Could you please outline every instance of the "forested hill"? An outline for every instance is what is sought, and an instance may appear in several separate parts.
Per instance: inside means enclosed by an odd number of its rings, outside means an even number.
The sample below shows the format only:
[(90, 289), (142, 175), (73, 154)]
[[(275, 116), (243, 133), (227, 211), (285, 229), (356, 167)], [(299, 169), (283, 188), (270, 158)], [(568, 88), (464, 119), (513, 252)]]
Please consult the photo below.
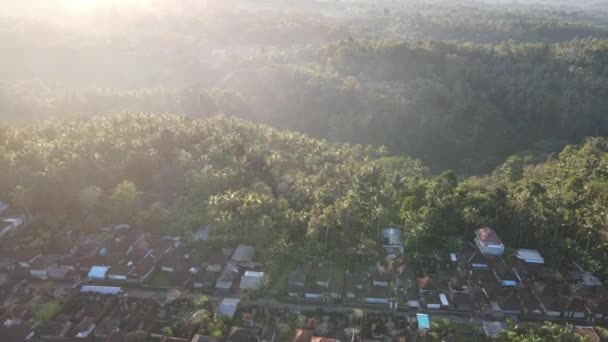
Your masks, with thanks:
[(598, 272), (604, 279), (608, 279), (608, 265), (606, 259), (608, 248), (608, 224), (606, 210), (608, 203), (608, 138), (593, 138), (578, 146), (570, 145), (544, 162), (530, 165), (526, 157), (514, 156), (509, 158), (489, 176), (479, 178), (475, 177), (458, 182), (450, 172), (434, 178), (404, 185), (406, 194), (401, 207), (401, 217), (406, 227), (419, 227), (420, 240), (426, 240), (429, 246), (435, 245), (442, 237), (472, 232), (475, 227), (493, 226), (508, 247), (521, 246), (540, 249), (546, 257), (556, 264), (567, 264), (568, 260), (582, 260), (587, 268)]
[(212, 236), (213, 240), (249, 242), (259, 246), (292, 248), (307, 239), (315, 243), (328, 238), (334, 246), (377, 238), (378, 225), (397, 221), (403, 180), (424, 177), (425, 171), (419, 162), (405, 158), (387, 158), (385, 151), (371, 147), (329, 144), (298, 133), (281, 131), (232, 118), (220, 117), (198, 121), (182, 116), (136, 115), (106, 116), (88, 120), (57, 121), (17, 129), (3, 127), (1, 137), (0, 187), (2, 198), (9, 199), (13, 206), (31, 216), (32, 227), (40, 232), (34, 245), (48, 242), (47, 236), (69, 224), (83, 234), (104, 224), (124, 222), (138, 224), (149, 231), (170, 234), (188, 234), (209, 222), (217, 227)]
[(590, 38), (555, 44), (508, 42), (490, 46), (466, 43), (371, 41), (348, 40), (319, 47), (271, 51), (240, 61), (232, 71), (205, 73), (205, 83), (181, 88), (150, 88), (133, 90), (97, 89), (67, 91), (48, 87), (41, 83), (5, 83), (0, 88), (0, 112), (15, 118), (43, 118), (57, 114), (68, 117), (70, 113), (94, 115), (125, 111), (162, 113), (175, 112), (197, 117), (206, 117), (221, 113), (271, 125), (279, 128), (299, 131), (334, 142), (344, 142), (387, 146), (392, 154), (408, 155), (421, 159), (434, 170), (455, 169), (461, 174), (487, 173), (510, 155), (526, 150), (544, 153), (557, 151), (567, 143), (579, 143), (587, 136), (602, 136), (608, 133), (606, 110), (608, 104), (608, 41)]
[(188, 234), (208, 223), (215, 225), (211, 240), (247, 242), (261, 247), (268, 262), (276, 264), (282, 257), (310, 253), (340, 252), (342, 247), (359, 245), (378, 238), (378, 228), (395, 222), (406, 228), (409, 240), (436, 248), (450, 236), (470, 236), (474, 228), (488, 225), (493, 227), (508, 246), (539, 248), (554, 265), (574, 257), (603, 278), (608, 278), (608, 265), (605, 260), (608, 245), (606, 208), (608, 204), (608, 138), (594, 138), (579, 146), (569, 146), (544, 162), (534, 164), (525, 157), (515, 156), (509, 158), (488, 177), (460, 179), (451, 170), (431, 178), (419, 161), (391, 157), (382, 149), (357, 145), (334, 145), (297, 133), (279, 130), (233, 118), (217, 117), (198, 121), (184, 116), (139, 114), (57, 121), (21, 128), (3, 127), (0, 136), (0, 196), (30, 217), (37, 237), (26, 249), (50, 242), (49, 235), (70, 224), (80, 235), (109, 223), (125, 222), (139, 225), (149, 231), (170, 234)]
[(586, 136), (605, 135), (608, 131), (605, 110), (608, 106), (608, 41), (594, 39), (582, 39), (551, 45), (536, 43), (518, 44), (507, 42), (492, 46), (441, 42), (345, 41), (318, 49), (300, 51), (290, 56), (281, 55), (248, 65), (250, 71), (237, 74), (222, 86), (238, 89), (253, 109), (264, 114), (258, 119), (286, 128), (299, 130), (334, 140), (386, 146), (394, 153), (401, 153), (419, 158), (435, 169), (454, 168), (464, 172), (488, 172), (507, 156), (526, 149), (557, 150), (565, 143), (578, 143)]

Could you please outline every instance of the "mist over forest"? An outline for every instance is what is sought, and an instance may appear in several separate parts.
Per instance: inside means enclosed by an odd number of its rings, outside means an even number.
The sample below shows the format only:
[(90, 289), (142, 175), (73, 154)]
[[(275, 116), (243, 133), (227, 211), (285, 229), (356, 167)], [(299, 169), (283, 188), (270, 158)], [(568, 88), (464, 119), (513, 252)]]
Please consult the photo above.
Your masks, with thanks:
[[(400, 269), (418, 295), (419, 279), (441, 276), (443, 258), (455, 251), (467, 258), (457, 275), (467, 279), (473, 290), (480, 286), (470, 267), (473, 231), (490, 226), (507, 247), (504, 257), (491, 261), (516, 267), (519, 248), (538, 250), (549, 267), (539, 278), (521, 280), (509, 296), (524, 305), (527, 297), (518, 292), (541, 282), (564, 299), (585, 301), (587, 324), (607, 325), (608, 312), (598, 319), (599, 308), (608, 305), (608, 293), (600, 286), (582, 294), (580, 284), (569, 278), (576, 271), (608, 282), (608, 1), (509, 0), (203, 0), (28, 0), (4, 2), (0, 18), (0, 205), (28, 225), (28, 231), (11, 244), (0, 235), (0, 276), (6, 259), (33, 250), (49, 256), (61, 239), (85, 244), (91, 236), (108, 237), (99, 228), (120, 224), (132, 225), (149, 236), (182, 239), (185, 260), (198, 248), (194, 239), (201, 227), (212, 227), (208, 248), (220, 254), (243, 243), (254, 247), (266, 276), (263, 290), (250, 297), (286, 298), (289, 272), (299, 272), (303, 264), (330, 265), (342, 283), (361, 270), (351, 264), (366, 251), (384, 252), (381, 229), (389, 226), (403, 234), (402, 254), (371, 264), (371, 269)], [(577, 341), (565, 306), (562, 320), (538, 330), (527, 325), (510, 325), (498, 341)], [(198, 317), (197, 332), (226, 338), (231, 322), (217, 318), (207, 298), (198, 302), (205, 314)], [(456, 329), (434, 324), (428, 341), (446, 341)], [(408, 303), (402, 281), (389, 289), (401, 306)], [(290, 341), (298, 318), (291, 317), (278, 341)], [(192, 338), (177, 325), (163, 327), (163, 334)], [(36, 314), (35, 335), (51, 315)], [(123, 256), (110, 267), (132, 267), (134, 263)], [(0, 286), (0, 310), (9, 293)]]

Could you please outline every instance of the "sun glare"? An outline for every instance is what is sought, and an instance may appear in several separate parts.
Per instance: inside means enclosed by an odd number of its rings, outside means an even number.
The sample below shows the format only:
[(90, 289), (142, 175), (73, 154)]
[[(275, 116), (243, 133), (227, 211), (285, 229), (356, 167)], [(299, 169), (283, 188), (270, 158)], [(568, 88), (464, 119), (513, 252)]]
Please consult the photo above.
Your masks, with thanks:
[(77, 10), (87, 10), (100, 4), (104, 1), (102, 0), (70, 0), (70, 3), (71, 7)]

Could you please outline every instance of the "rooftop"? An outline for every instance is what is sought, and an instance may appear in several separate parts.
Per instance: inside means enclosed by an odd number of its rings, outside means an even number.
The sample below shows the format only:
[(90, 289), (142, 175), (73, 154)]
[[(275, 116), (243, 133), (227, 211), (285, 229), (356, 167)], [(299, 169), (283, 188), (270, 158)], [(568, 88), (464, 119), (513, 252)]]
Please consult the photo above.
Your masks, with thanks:
[(110, 268), (111, 267), (105, 266), (93, 266), (88, 274), (88, 277), (92, 279), (104, 279), (106, 275)]
[(218, 313), (219, 313), (224, 316), (233, 317), (235, 315), (240, 299), (236, 298), (224, 298), (220, 303), (218, 307)]
[(238, 262), (252, 262), (255, 254), (255, 248), (251, 246), (245, 245), (239, 245), (234, 252), (233, 257), (232, 255), (232, 260)]
[(477, 229), (475, 233), (478, 240), (484, 243), (489, 244), (502, 244), (502, 242), (497, 235), (494, 230), (488, 227)]
[(527, 263), (538, 264), (543, 264), (545, 263), (544, 259), (541, 255), (537, 250), (527, 249), (518, 249), (517, 252), (517, 258), (521, 259)]

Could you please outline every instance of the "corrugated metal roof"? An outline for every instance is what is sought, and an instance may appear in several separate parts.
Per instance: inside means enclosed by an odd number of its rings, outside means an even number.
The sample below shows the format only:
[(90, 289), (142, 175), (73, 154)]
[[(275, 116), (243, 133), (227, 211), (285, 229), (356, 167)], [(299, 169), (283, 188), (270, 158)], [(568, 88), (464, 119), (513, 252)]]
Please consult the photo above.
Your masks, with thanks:
[(230, 317), (234, 317), (235, 314), (239, 303), (241, 299), (235, 298), (224, 298), (220, 303), (218, 307), (218, 312), (222, 315)]
[(109, 294), (116, 295), (122, 292), (122, 289), (119, 287), (99, 286), (83, 285), (81, 289), (82, 294), (83, 293), (90, 293)]
[(523, 260), (528, 263), (541, 264), (545, 264), (544, 259), (541, 255), (537, 250), (527, 249), (518, 249), (517, 252), (517, 256), (518, 258)]
[(93, 266), (88, 274), (88, 277), (92, 279), (105, 279), (105, 277), (110, 268), (111, 267), (103, 266)]
[(252, 262), (255, 254), (255, 248), (251, 246), (245, 245), (239, 245), (236, 249), (232, 257), (233, 262), (234, 261), (243, 262)]

